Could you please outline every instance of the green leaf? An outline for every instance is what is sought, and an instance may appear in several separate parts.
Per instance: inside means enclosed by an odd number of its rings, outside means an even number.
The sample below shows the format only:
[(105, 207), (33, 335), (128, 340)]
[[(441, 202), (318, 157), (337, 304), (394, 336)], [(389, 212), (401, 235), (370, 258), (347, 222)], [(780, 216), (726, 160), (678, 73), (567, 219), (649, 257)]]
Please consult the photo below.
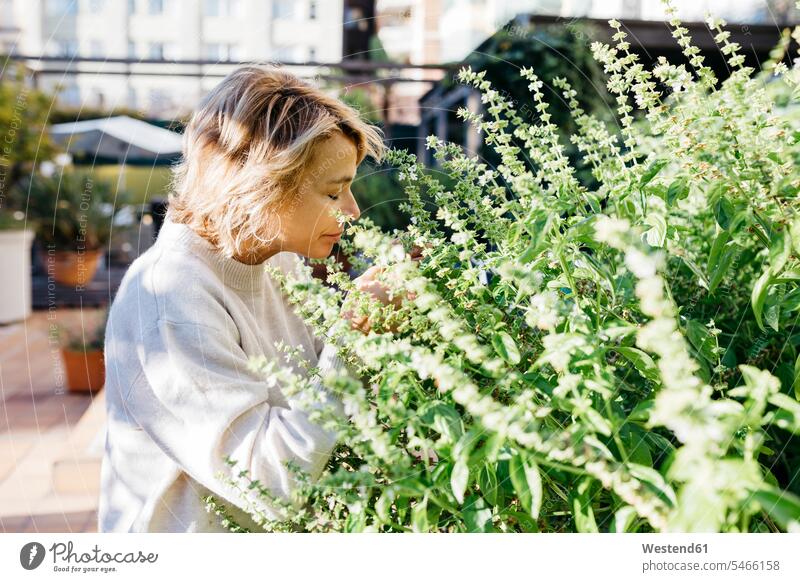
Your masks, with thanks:
[(510, 364), (515, 365), (519, 363), (521, 359), (519, 350), (515, 341), (507, 332), (496, 332), (492, 338), (492, 344), (495, 350), (500, 357)]
[(611, 523), (609, 531), (611, 533), (624, 533), (633, 531), (631, 528), (638, 516), (634, 508), (627, 505), (616, 511)]
[(380, 521), (384, 523), (390, 521), (390, 516), (391, 506), (395, 499), (396, 495), (395, 490), (390, 487), (385, 489), (375, 504), (375, 512)]
[(769, 488), (753, 492), (752, 497), (761, 507), (772, 518), (785, 530), (791, 530), (796, 531), (800, 526), (800, 498), (792, 493), (775, 488)]
[(754, 286), (751, 295), (751, 303), (757, 324), (762, 331), (766, 331), (762, 321), (762, 313), (764, 304), (767, 296), (767, 292), (772, 281), (773, 275), (769, 268), (759, 277)]
[(424, 533), (429, 531), (430, 527), (428, 519), (428, 498), (426, 495), (422, 500), (417, 502), (413, 507), (411, 513), (411, 519), (412, 531), (420, 533)]
[(538, 241), (530, 244), (518, 259), (521, 264), (527, 264), (531, 262), (538, 254), (541, 245)]
[(770, 271), (775, 274), (780, 273), (791, 255), (792, 245), (791, 237), (784, 231), (773, 232), (771, 239), (769, 252), (770, 260)]
[(796, 218), (792, 223), (790, 227), (790, 236), (794, 250), (797, 255), (800, 255), (800, 218)]
[(630, 423), (625, 423), (621, 429), (619, 435), (628, 455), (628, 460), (633, 463), (645, 466), (653, 466), (653, 461), (646, 438), (647, 433), (638, 426)]
[(794, 377), (793, 388), (795, 399), (800, 400), (800, 355), (797, 356), (794, 367)]
[(714, 206), (714, 212), (718, 225), (725, 230), (729, 230), (732, 226), (734, 215), (736, 211), (733, 205), (729, 199), (723, 196), (722, 195)]
[(612, 432), (612, 427), (608, 420), (592, 407), (589, 406), (582, 410), (583, 415), (596, 431), (606, 436), (611, 436)]
[(784, 285), (782, 282), (776, 285), (773, 285), (769, 288), (763, 308), (763, 318), (765, 323), (775, 331), (779, 331), (779, 323)]
[(463, 433), (463, 425), (462, 420), (457, 410), (450, 405), (442, 401), (435, 400), (423, 404), (418, 410), (418, 415), (421, 421), (427, 426), (429, 426), (443, 436), (445, 441), (450, 442), (455, 442), (460, 438)]
[(796, 434), (800, 434), (800, 402), (783, 393), (777, 393), (769, 396), (768, 399), (770, 403), (778, 407), (778, 410), (774, 411), (769, 419), (770, 424), (773, 424), (778, 427)]
[(650, 228), (642, 235), (644, 240), (651, 246), (656, 247), (663, 247), (666, 237), (667, 229), (667, 225), (664, 217), (659, 214), (652, 213), (647, 215), (644, 221)]
[(800, 288), (796, 288), (785, 295), (782, 304), (782, 308), (786, 313), (790, 313), (799, 309), (800, 309)]
[(643, 174), (640, 180), (639, 186), (642, 187), (649, 183), (667, 164), (667, 160), (660, 159), (654, 161), (647, 169)]
[(538, 519), (543, 497), (542, 481), (538, 466), (533, 460), (526, 457), (519, 453), (511, 457), (509, 461), (509, 472), (512, 484), (519, 500), (522, 506), (534, 519)]
[(710, 284), (706, 275), (703, 271), (694, 261), (689, 258), (685, 256), (680, 256), (681, 261), (688, 266), (691, 271), (699, 278), (698, 284), (702, 287), (708, 289)]
[(613, 350), (617, 352), (631, 362), (640, 374), (645, 378), (656, 383), (660, 383), (661, 379), (659, 370), (657, 365), (649, 354), (637, 348), (629, 347), (614, 347)]
[(636, 405), (629, 415), (627, 419), (628, 422), (644, 424), (649, 420), (651, 412), (655, 404), (654, 399), (651, 398), (640, 402)]
[(734, 261), (741, 251), (738, 245), (733, 242), (729, 242), (730, 236), (729, 232), (724, 230), (719, 232), (712, 246), (709, 256), (707, 268), (709, 275), (709, 292), (712, 293), (724, 279)]
[(481, 492), (484, 498), (493, 506), (497, 504), (498, 492), (498, 486), (495, 468), (489, 464), (485, 464), (480, 471), (478, 481)]
[(689, 192), (688, 178), (684, 177), (681, 177), (672, 182), (669, 187), (666, 196), (666, 201), (668, 206), (672, 206), (676, 200), (680, 200), (684, 199), (688, 196)]
[(475, 495), (471, 495), (467, 500), (462, 514), (464, 518), (464, 522), (468, 532), (474, 533), (489, 532), (493, 532), (492, 521), (492, 509), (486, 506), (486, 502), (479, 496)]
[(724, 248), (730, 239), (731, 236), (729, 232), (724, 230), (720, 230), (717, 235), (713, 243), (710, 251), (707, 265), (707, 269), (709, 272), (713, 271), (717, 264)]
[(722, 197), (726, 195), (728, 190), (727, 185), (723, 182), (716, 182), (708, 188), (706, 194), (707, 198), (710, 205), (715, 205)]
[(535, 220), (527, 219), (523, 221), (523, 225), (531, 237), (531, 241), (529, 245), (519, 258), (518, 261), (523, 264), (529, 263), (545, 248), (546, 236), (553, 224), (552, 218), (548, 215), (539, 215)]
[(688, 320), (686, 332), (687, 338), (696, 351), (711, 363), (714, 364), (717, 362), (717, 357), (714, 351), (716, 344), (716, 340), (709, 330), (701, 323), (695, 320)]
[(532, 533), (539, 532), (539, 527), (537, 521), (531, 518), (528, 514), (524, 512), (506, 509), (502, 512), (506, 515), (515, 518), (524, 533)]
[(677, 503), (675, 492), (660, 473), (653, 468), (633, 463), (627, 463), (627, 467), (633, 477), (634, 477), (651, 490), (669, 506), (674, 508)]
[(473, 427), (468, 432), (463, 434), (456, 443), (453, 448), (452, 454), (452, 458), (456, 460), (461, 460), (467, 462), (473, 449), (477, 445), (485, 431), (481, 428), (477, 427)]
[(590, 496), (590, 490), (592, 482), (592, 478), (586, 477), (579, 482), (578, 486), (573, 489), (570, 495), (572, 512), (576, 530), (582, 533), (597, 533), (598, 530), (593, 511), (592, 504), (592, 500)]
[(464, 499), (464, 494), (468, 485), (469, 479), (469, 468), (467, 463), (464, 459), (460, 459), (455, 462), (452, 469), (450, 482), (452, 491), (458, 503), (463, 503)]

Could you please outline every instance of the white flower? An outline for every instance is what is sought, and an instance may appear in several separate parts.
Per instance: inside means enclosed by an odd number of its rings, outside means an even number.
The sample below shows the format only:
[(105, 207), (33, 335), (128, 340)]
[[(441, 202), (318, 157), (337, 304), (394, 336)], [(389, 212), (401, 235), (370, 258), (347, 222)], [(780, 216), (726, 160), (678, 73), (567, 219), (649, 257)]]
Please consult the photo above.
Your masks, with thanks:
[(391, 245), (390, 256), (391, 260), (395, 262), (401, 262), (405, 257), (405, 251), (402, 245), (398, 244)]
[(560, 320), (558, 309), (559, 301), (558, 296), (553, 290), (548, 290), (532, 296), (530, 307), (526, 315), (526, 322), (533, 327), (537, 327), (543, 330), (552, 330), (557, 326)]
[(625, 259), (626, 264), (636, 277), (641, 279), (654, 276), (657, 270), (657, 262), (653, 257), (642, 252), (635, 248), (631, 248), (626, 252)]
[(630, 222), (626, 219), (612, 218), (601, 214), (598, 218), (595, 224), (595, 239), (599, 242), (605, 242), (614, 247), (621, 248), (624, 244), (624, 235), (628, 233), (631, 227)]
[(469, 239), (469, 235), (464, 232), (459, 232), (452, 234), (451, 239), (454, 244), (462, 245), (467, 243)]

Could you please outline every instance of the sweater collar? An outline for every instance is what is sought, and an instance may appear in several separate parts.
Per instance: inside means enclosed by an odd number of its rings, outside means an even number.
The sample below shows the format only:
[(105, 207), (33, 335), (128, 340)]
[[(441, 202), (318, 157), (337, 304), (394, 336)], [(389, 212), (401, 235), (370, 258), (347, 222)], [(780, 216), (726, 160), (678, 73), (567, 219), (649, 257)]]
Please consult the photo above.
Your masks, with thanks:
[(186, 224), (177, 223), (166, 217), (158, 234), (158, 242), (165, 245), (169, 248), (182, 248), (190, 251), (202, 257), (215, 270), (225, 286), (241, 290), (258, 291), (264, 288), (266, 274), (265, 263), (273, 261), (280, 253), (276, 254), (260, 264), (248, 265), (225, 255), (209, 241), (199, 235)]

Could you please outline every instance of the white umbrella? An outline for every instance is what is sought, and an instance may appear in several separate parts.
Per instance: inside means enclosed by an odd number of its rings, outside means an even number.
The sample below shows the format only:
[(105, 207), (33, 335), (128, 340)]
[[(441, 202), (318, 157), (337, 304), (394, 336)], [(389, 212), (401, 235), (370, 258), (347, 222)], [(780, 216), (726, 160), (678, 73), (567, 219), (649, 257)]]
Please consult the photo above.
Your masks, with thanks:
[(152, 163), (158, 161), (173, 161), (182, 151), (182, 135), (127, 116), (117, 116), (97, 119), (51, 125), (49, 130), (53, 140), (74, 156), (94, 158), (113, 159), (122, 165), (121, 174), (123, 181), (126, 163)]
[(121, 163), (132, 160), (151, 161), (159, 157), (170, 158), (180, 154), (182, 141), (181, 135), (140, 120), (125, 116), (111, 117), (67, 123), (55, 124), (50, 127), (50, 134), (56, 142), (62, 144), (70, 154), (96, 155), (102, 157), (118, 159)]

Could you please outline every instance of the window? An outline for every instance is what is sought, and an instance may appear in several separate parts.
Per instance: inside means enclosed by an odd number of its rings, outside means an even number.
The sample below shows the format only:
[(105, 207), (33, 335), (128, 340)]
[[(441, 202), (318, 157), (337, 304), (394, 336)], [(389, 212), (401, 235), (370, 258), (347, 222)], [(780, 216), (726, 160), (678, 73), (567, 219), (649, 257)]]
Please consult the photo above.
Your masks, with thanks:
[(240, 0), (205, 0), (204, 5), (204, 15), (211, 17), (234, 17), (241, 16), (241, 4)]
[(204, 11), (206, 16), (215, 17), (220, 16), (220, 10), (221, 8), (220, 4), (220, 0), (205, 0), (204, 7)]
[(104, 57), (104, 46), (102, 41), (98, 40), (90, 40), (90, 56), (96, 58)]
[(233, 61), (244, 61), (243, 51), (241, 49), (240, 45), (236, 44), (228, 44), (228, 60)]
[(167, 60), (177, 60), (179, 57), (178, 45), (174, 43), (163, 43), (163, 58)]
[(136, 12), (136, 0), (128, 0), (128, 13), (131, 14), (135, 14)]
[(160, 15), (164, 13), (164, 0), (148, 0), (148, 13), (151, 15)]
[(277, 46), (274, 52), (276, 60), (280, 62), (294, 62), (295, 58), (295, 46)]
[(207, 60), (211, 60), (218, 61), (220, 58), (220, 43), (203, 43), (203, 58)]
[(316, 62), (316, 51), (315, 47), (309, 47), (308, 52), (308, 60), (311, 62)]
[(71, 83), (73, 84), (66, 85), (62, 87), (58, 94), (59, 102), (63, 105), (73, 107), (80, 105), (80, 91), (77, 84)]
[(78, 11), (78, 0), (48, 0), (46, 4), (46, 11), (48, 15), (53, 16), (75, 15)]
[(104, 4), (105, 4), (104, 0), (90, 0), (89, 5), (89, 11), (94, 14), (98, 14), (102, 12), (104, 8)]
[(128, 107), (134, 109), (138, 106), (137, 97), (137, 92), (135, 87), (129, 84), (127, 92), (128, 93), (127, 98)]
[(172, 103), (171, 95), (167, 90), (159, 88), (151, 88), (149, 91), (149, 102), (152, 109), (161, 109), (169, 107)]
[(148, 53), (149, 58), (151, 59), (164, 60), (164, 43), (150, 43)]
[(137, 49), (136, 44), (133, 40), (128, 40), (127, 45), (127, 50), (128, 58), (136, 58), (137, 56)]
[(102, 109), (105, 107), (106, 101), (106, 97), (104, 92), (99, 88), (92, 88), (92, 100), (97, 108)]
[[(365, 17), (364, 11), (359, 7), (350, 7), (346, 9), (344, 28), (348, 30), (352, 30), (357, 29), (361, 31), (366, 31), (368, 28), (368, 23)], [(390, 22), (390, 18), (384, 17), (384, 21)]]
[(242, 52), (240, 49), (239, 45), (234, 44), (216, 43), (206, 43), (204, 46), (204, 58), (208, 60), (219, 61), (242, 61)]
[(273, 0), (273, 19), (291, 19), (294, 15), (294, 2), (291, 0)]
[(53, 43), (51, 52), (54, 56), (73, 57), (78, 56), (78, 44), (76, 40), (55, 40)]
[(309, 20), (315, 20), (317, 17), (317, 2), (313, 0), (309, 1), (309, 12), (308, 16)]

